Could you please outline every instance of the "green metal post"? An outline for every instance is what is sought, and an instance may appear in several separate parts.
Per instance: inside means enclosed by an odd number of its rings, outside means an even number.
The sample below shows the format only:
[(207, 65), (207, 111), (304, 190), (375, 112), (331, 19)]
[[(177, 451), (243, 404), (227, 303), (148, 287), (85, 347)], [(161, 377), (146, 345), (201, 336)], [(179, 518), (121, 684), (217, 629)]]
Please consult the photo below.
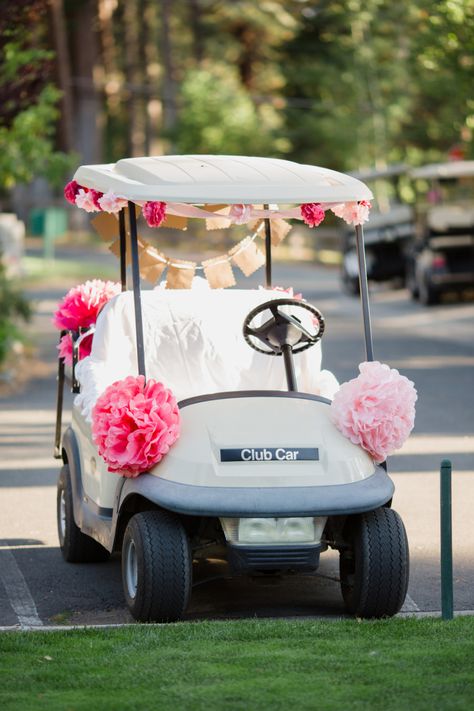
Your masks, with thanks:
[(440, 479), (440, 521), (441, 543), (441, 602), (442, 620), (448, 620), (453, 619), (453, 570), (452, 547), (452, 513), (451, 486), (452, 464), (448, 459), (441, 462)]

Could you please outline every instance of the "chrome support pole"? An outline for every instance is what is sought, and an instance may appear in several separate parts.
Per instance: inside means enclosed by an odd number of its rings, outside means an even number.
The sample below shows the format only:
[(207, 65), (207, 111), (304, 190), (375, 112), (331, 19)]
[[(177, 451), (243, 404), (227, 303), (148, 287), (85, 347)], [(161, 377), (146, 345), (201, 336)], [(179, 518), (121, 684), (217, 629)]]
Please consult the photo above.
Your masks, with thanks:
[(356, 244), (359, 272), (359, 282), (364, 330), (366, 354), (367, 361), (373, 361), (374, 357), (372, 333), (370, 313), (367, 273), (364, 242), (364, 238), (362, 225), (355, 225), (356, 239)]
[(142, 312), (141, 306), (140, 285), (139, 260), (136, 216), (134, 203), (129, 201), (128, 205), (129, 215), (131, 246), (131, 256), (134, 302), (137, 354), (138, 370), (139, 374), (146, 377)]
[(126, 209), (122, 208), (119, 213), (119, 223), (120, 245), (120, 265), (121, 287), (122, 292), (126, 291), (127, 287), (126, 266), (126, 235), (125, 214), (125, 210)]

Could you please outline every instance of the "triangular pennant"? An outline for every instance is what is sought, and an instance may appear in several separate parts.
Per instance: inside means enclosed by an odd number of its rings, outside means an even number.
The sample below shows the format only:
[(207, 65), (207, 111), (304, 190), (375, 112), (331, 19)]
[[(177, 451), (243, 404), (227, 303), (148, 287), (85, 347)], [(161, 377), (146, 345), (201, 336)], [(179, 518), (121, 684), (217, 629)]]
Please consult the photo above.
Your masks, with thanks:
[(226, 255), (203, 261), (204, 273), (211, 288), (215, 289), (220, 288), (225, 288), (233, 286), (236, 284), (231, 265)]
[(109, 242), (116, 238), (119, 233), (119, 224), (116, 215), (104, 212), (101, 212), (92, 219), (91, 223), (95, 230), (103, 241)]
[(171, 289), (190, 289), (191, 287), (195, 272), (196, 263), (182, 260), (174, 259), (173, 262), (168, 269), (166, 281), (166, 288)]
[(229, 255), (231, 255), (234, 262), (241, 270), (245, 276), (249, 276), (265, 263), (265, 255), (260, 251), (251, 237), (247, 237), (229, 251)]

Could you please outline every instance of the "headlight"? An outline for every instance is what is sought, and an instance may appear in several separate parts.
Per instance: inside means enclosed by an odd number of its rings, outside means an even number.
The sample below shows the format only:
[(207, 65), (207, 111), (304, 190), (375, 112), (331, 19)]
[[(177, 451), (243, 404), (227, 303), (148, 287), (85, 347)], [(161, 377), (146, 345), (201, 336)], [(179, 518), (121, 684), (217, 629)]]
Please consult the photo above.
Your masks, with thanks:
[(244, 518), (238, 519), (222, 518), (221, 523), (227, 540), (232, 543), (249, 545), (256, 544), (264, 545), (305, 543), (309, 544), (319, 543), (323, 532), (327, 517), (289, 517), (287, 518)]

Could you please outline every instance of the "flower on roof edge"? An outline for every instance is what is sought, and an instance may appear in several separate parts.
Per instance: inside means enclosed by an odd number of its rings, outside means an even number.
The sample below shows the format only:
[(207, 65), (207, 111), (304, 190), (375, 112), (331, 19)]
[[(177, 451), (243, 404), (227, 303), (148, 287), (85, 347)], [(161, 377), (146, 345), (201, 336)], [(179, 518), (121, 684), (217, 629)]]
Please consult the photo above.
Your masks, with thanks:
[(101, 209), (106, 212), (111, 213), (118, 213), (123, 208), (127, 206), (128, 202), (126, 199), (118, 197), (112, 190), (105, 193), (99, 198), (98, 203)]
[(347, 224), (354, 225), (360, 225), (369, 220), (369, 211), (371, 207), (371, 203), (365, 200), (363, 200), (358, 203), (354, 201), (332, 205), (331, 210), (336, 216), (342, 218)]
[(239, 225), (246, 224), (251, 219), (251, 215), (252, 205), (239, 204), (231, 205), (229, 216), (235, 224)]
[(143, 205), (142, 209), (142, 213), (149, 227), (158, 227), (162, 224), (166, 217), (166, 203), (159, 201), (148, 201)]
[(311, 227), (315, 227), (319, 226), (324, 219), (325, 213), (320, 203), (307, 203), (300, 206), (301, 215), (303, 220), (307, 225)]
[(67, 201), (71, 204), (75, 205), (76, 197), (81, 186), (74, 180), (67, 183), (64, 189), (64, 196)]

